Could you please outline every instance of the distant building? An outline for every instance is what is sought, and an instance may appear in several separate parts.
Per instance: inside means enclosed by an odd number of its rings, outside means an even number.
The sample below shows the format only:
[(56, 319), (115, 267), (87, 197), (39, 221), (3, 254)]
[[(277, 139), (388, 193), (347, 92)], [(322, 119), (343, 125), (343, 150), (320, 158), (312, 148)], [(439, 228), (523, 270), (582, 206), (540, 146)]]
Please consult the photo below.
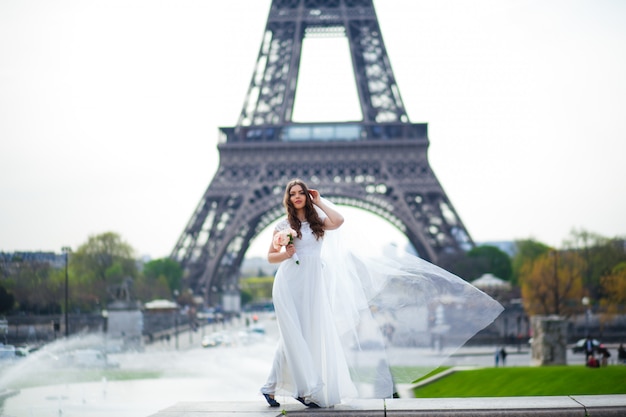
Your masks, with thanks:
[(511, 283), (502, 279), (497, 277), (490, 273), (486, 273), (477, 279), (471, 282), (471, 284), (480, 289), (485, 291), (492, 290), (511, 290)]
[(65, 268), (65, 254), (57, 254), (53, 252), (47, 252), (37, 251), (35, 252), (0, 252), (0, 269), (4, 269), (11, 272), (13, 268), (20, 263), (39, 264), (46, 264), (56, 269)]

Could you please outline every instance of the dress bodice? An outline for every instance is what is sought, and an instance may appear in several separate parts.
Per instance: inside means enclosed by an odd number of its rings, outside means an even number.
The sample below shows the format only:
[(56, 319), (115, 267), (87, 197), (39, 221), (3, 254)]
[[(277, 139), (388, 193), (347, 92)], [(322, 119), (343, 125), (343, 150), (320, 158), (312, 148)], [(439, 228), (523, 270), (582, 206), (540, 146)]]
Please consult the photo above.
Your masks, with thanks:
[[(323, 238), (317, 239), (313, 233), (308, 222), (302, 222), (301, 227), (301, 231), (302, 239), (294, 238), (294, 243), (298, 257), (309, 256), (315, 256), (319, 257), (321, 252), (322, 246)], [(288, 221), (284, 220), (277, 225), (277, 229), (280, 230), (290, 227)]]

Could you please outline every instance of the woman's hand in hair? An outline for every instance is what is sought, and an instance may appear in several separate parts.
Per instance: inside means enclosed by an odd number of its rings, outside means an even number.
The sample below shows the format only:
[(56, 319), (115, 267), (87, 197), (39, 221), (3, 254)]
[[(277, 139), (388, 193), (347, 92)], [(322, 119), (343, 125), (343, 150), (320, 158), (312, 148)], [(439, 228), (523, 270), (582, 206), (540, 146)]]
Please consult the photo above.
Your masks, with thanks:
[(320, 195), (319, 191), (313, 189), (309, 189), (309, 193), (313, 203), (318, 206), (319, 206), (320, 200)]

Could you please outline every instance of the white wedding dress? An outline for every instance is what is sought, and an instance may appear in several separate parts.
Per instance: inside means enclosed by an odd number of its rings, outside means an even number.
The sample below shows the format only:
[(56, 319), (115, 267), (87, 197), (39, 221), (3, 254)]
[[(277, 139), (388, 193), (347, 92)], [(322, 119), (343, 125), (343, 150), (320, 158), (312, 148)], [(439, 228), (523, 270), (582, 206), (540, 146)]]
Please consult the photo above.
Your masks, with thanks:
[[(292, 258), (281, 263), (275, 277), (272, 295), (280, 334), (279, 343), (269, 377), (261, 392), (267, 394), (284, 395), (296, 398), (301, 396), (307, 403), (314, 402), (323, 408), (340, 403), (342, 398), (353, 398), (357, 396), (357, 391), (351, 379), (348, 366), (337, 329), (335, 325), (323, 274), (323, 265), (321, 259), (322, 239), (316, 240), (308, 223), (304, 221), (301, 228), (302, 239), (295, 239), (296, 254), (298, 254), (299, 264)], [(278, 230), (289, 227), (286, 220), (277, 225)]]
[[(272, 293), (280, 336), (271, 371), (260, 393), (303, 398), (306, 403), (313, 402), (322, 407), (329, 407), (354, 398), (390, 398), (396, 391), (395, 380), (412, 381), (438, 367), (451, 354), (479, 331), (491, 323), (503, 309), (500, 304), (462, 279), (413, 255), (393, 256), (387, 255), (381, 258), (359, 257), (341, 244), (339, 231), (326, 231), (324, 238), (317, 241), (306, 221), (301, 228), (302, 238), (294, 241), (299, 264), (292, 258), (282, 262), (276, 274)], [(285, 219), (276, 226), (278, 230), (290, 227)]]

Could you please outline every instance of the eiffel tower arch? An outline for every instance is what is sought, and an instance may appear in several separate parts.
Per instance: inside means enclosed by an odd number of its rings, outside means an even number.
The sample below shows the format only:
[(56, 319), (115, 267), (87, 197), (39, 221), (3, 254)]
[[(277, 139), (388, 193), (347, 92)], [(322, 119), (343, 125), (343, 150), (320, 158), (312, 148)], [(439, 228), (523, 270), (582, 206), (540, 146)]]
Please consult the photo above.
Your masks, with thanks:
[[(273, 0), (271, 6), (255, 68), (236, 127), (221, 127), (218, 147), (220, 162), (216, 173), (172, 251), (171, 257), (180, 262), (185, 272), (186, 283), (197, 293), (203, 293), (210, 304), (219, 303), (219, 296), (238, 293), (239, 268), (251, 241), (274, 221), (284, 215), (282, 200), (285, 185), (290, 179), (301, 178), (336, 203), (360, 208), (383, 218), (404, 233), (422, 258), (436, 263), (442, 255), (462, 252), (474, 246), (471, 238), (429, 165), (427, 154), (429, 144), (427, 124), (411, 123), (407, 115), (390, 65), (372, 0)], [(348, 40), (362, 117), (360, 121), (295, 123), (292, 118), (303, 40), (306, 36), (345, 36)]]

